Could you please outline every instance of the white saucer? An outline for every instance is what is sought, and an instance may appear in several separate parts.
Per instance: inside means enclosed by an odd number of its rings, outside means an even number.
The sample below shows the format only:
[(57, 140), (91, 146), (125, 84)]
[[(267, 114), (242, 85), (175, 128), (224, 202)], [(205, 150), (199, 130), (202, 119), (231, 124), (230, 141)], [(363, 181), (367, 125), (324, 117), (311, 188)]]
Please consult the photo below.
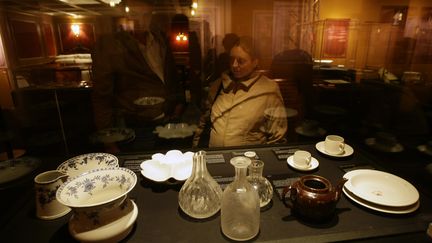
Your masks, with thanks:
[(360, 198), (356, 196), (351, 192), (344, 186), (342, 190), (343, 190), (344, 194), (353, 201), (363, 206), (373, 210), (386, 213), (397, 214), (405, 214), (410, 213), (415, 211), (419, 208), (420, 204), (420, 202), (418, 201), (412, 205), (404, 207), (394, 207), (378, 205), (367, 201)]
[(326, 130), (322, 129), (324, 128), (319, 128), (316, 130), (311, 132), (309, 131), (305, 131), (302, 126), (297, 126), (295, 130), (298, 134), (309, 137), (317, 137), (324, 136), (326, 134)]
[(38, 215), (37, 217), (43, 220), (51, 220), (56, 219), (62, 217), (67, 214), (72, 210), (72, 209), (68, 207), (64, 209), (66, 210), (55, 215)]
[(324, 144), (325, 141), (320, 141), (322, 142), (318, 142), (315, 147), (320, 152), (329, 156), (336, 157), (345, 157), (349, 156), (353, 154), (354, 150), (350, 145), (346, 144), (345, 143), (345, 148), (344, 153), (340, 154), (330, 154), (325, 151)]
[(310, 171), (316, 169), (319, 165), (319, 163), (317, 159), (313, 157), (311, 158), (311, 162), (310, 167), (304, 168), (303, 168), (296, 166), (293, 160), (293, 155), (287, 158), (287, 163), (293, 168), (297, 170), (304, 171)]
[(79, 228), (79, 221), (73, 219), (73, 215), (69, 222), (69, 231), (73, 237), (77, 240), (81, 242), (118, 242), (125, 238), (132, 230), (134, 222), (136, 221), (138, 214), (138, 208), (136, 204), (131, 200), (132, 205), (133, 209), (125, 215), (116, 220), (112, 222), (97, 228), (90, 229), (85, 231), (77, 232), (76, 228)]
[(398, 143), (391, 147), (386, 146), (378, 143), (376, 143), (376, 138), (371, 137), (373, 138), (368, 138), (365, 140), (365, 144), (375, 149), (385, 152), (389, 152), (394, 153), (401, 152), (405, 149), (404, 148), (401, 144)]
[(427, 148), (429, 147), (426, 145), (420, 145), (416, 147), (418, 148), (417, 149), (421, 152), (426, 154), (432, 156), (432, 150)]

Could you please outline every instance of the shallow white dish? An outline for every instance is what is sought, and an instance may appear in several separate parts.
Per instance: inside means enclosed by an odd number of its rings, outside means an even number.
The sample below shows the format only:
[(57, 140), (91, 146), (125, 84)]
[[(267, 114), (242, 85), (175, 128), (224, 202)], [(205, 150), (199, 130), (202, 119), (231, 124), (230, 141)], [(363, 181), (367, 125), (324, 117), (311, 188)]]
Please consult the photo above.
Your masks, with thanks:
[(401, 152), (405, 149), (404, 148), (401, 144), (398, 143), (390, 147), (388, 146), (377, 143), (376, 142), (376, 138), (368, 138), (365, 140), (365, 144), (375, 149), (385, 152), (390, 152), (394, 153)]
[(315, 169), (319, 166), (319, 163), (317, 159), (313, 157), (311, 159), (311, 163), (309, 167), (305, 168), (300, 167), (296, 166), (293, 160), (294, 155), (287, 157), (287, 163), (293, 168), (297, 170), (304, 171), (311, 171)]
[(320, 141), (322, 142), (318, 142), (315, 147), (320, 152), (329, 156), (336, 157), (346, 157), (351, 155), (354, 153), (354, 149), (350, 146), (351, 145), (345, 144), (344, 150), (344, 153), (340, 154), (330, 154), (325, 151), (324, 145), (324, 141)]
[(135, 173), (127, 168), (119, 167), (107, 167), (89, 171), (75, 177), (70, 178), (60, 186), (56, 193), (57, 201), (66, 206), (70, 207), (75, 210), (92, 210), (95, 208), (102, 210), (105, 208), (112, 208), (115, 203), (121, 203), (123, 198), (133, 189), (137, 182), (137, 177)]
[(148, 106), (160, 104), (164, 102), (165, 100), (164, 98), (160, 97), (155, 97), (151, 96), (149, 97), (142, 97), (135, 100), (134, 103), (136, 105), (144, 106)]
[(77, 240), (81, 242), (118, 242), (125, 238), (131, 231), (136, 220), (138, 215), (138, 207), (133, 201), (128, 199), (130, 201), (128, 206), (125, 209), (127, 212), (123, 215), (117, 219), (109, 223), (102, 226), (94, 227), (83, 228), (79, 221), (73, 215), (69, 222), (69, 231), (72, 236)]
[(365, 207), (376, 211), (393, 214), (405, 214), (410, 213), (415, 211), (419, 208), (420, 204), (420, 202), (418, 201), (412, 205), (404, 207), (391, 207), (374, 204), (357, 197), (344, 186), (342, 190), (347, 197), (356, 203), (357, 203)]
[(417, 149), (421, 152), (426, 154), (432, 156), (432, 149), (428, 148), (428, 146), (426, 145), (421, 145), (417, 146)]
[(180, 150), (170, 150), (165, 154), (157, 153), (152, 155), (152, 159), (148, 160), (142, 162), (140, 166), (142, 175), (147, 178), (154, 181), (158, 182), (162, 182), (166, 181), (171, 178), (174, 178), (175, 180), (182, 181), (186, 180), (190, 176), (192, 172), (193, 160), (193, 152), (187, 152), (183, 154)]
[(12, 160), (8, 160), (0, 162), (0, 184), (7, 183), (26, 176), (37, 169), (39, 166), (41, 162), (37, 159), (30, 157), (22, 157), (20, 158), (16, 158)]
[(90, 140), (93, 143), (108, 143), (125, 142), (132, 141), (135, 137), (135, 132), (133, 129), (127, 128), (108, 128), (106, 129), (100, 130), (95, 133), (91, 135)]
[(343, 177), (349, 180), (345, 183), (345, 187), (356, 196), (362, 199), (375, 204), (383, 206), (396, 207), (403, 207), (415, 204), (419, 199), (419, 194), (416, 188), (409, 182), (395, 175), (381, 171), (366, 169), (360, 169), (346, 173)]
[(295, 130), (298, 134), (309, 137), (317, 137), (324, 136), (326, 134), (326, 130), (322, 128), (319, 128), (313, 131), (305, 131), (302, 126), (297, 126)]
[(109, 167), (119, 167), (119, 161), (117, 157), (111, 154), (107, 153), (87, 153), (89, 154), (84, 154), (73, 157), (67, 160), (58, 166), (57, 169), (58, 170), (65, 173), (70, 177), (74, 177), (79, 175), (85, 172), (95, 169)]

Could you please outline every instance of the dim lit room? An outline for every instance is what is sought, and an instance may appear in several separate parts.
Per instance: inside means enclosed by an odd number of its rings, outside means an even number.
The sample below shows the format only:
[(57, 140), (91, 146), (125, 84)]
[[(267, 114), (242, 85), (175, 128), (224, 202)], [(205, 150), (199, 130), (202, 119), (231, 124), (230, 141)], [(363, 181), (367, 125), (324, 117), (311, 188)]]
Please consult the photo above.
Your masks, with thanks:
[(305, 242), (431, 242), (432, 235), (432, 1), (424, 0), (28, 0), (0, 0), (0, 204), (3, 211), (0, 215), (0, 233), (2, 242)]

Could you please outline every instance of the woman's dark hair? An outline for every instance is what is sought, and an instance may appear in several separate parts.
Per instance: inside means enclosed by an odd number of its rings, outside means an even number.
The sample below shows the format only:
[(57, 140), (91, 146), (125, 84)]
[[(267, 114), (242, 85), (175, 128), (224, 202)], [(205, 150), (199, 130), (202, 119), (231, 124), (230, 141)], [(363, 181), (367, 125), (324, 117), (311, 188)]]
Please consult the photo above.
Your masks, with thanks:
[(240, 47), (254, 59), (259, 59), (259, 54), (257, 50), (254, 47), (252, 38), (248, 36), (240, 36), (237, 41), (234, 45), (234, 46), (238, 46)]

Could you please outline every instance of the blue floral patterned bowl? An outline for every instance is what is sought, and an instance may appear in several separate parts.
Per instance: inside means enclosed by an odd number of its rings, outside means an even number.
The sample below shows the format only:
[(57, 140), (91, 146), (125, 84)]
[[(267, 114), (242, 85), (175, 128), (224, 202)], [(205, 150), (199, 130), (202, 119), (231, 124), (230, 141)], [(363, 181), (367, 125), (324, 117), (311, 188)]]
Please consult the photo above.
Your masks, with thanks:
[(107, 167), (105, 168), (95, 169), (72, 178), (70, 178), (57, 190), (56, 197), (59, 202), (75, 210), (87, 210), (96, 208), (113, 207), (112, 203), (116, 204), (115, 202), (121, 203), (126, 196), (134, 187), (137, 181), (137, 177), (135, 173), (127, 168), (119, 167)]
[(111, 154), (107, 153), (87, 153), (89, 154), (84, 154), (76, 156), (67, 160), (58, 166), (57, 170), (67, 174), (70, 177), (74, 177), (88, 171), (100, 168), (111, 167), (119, 167), (119, 161), (117, 157)]

